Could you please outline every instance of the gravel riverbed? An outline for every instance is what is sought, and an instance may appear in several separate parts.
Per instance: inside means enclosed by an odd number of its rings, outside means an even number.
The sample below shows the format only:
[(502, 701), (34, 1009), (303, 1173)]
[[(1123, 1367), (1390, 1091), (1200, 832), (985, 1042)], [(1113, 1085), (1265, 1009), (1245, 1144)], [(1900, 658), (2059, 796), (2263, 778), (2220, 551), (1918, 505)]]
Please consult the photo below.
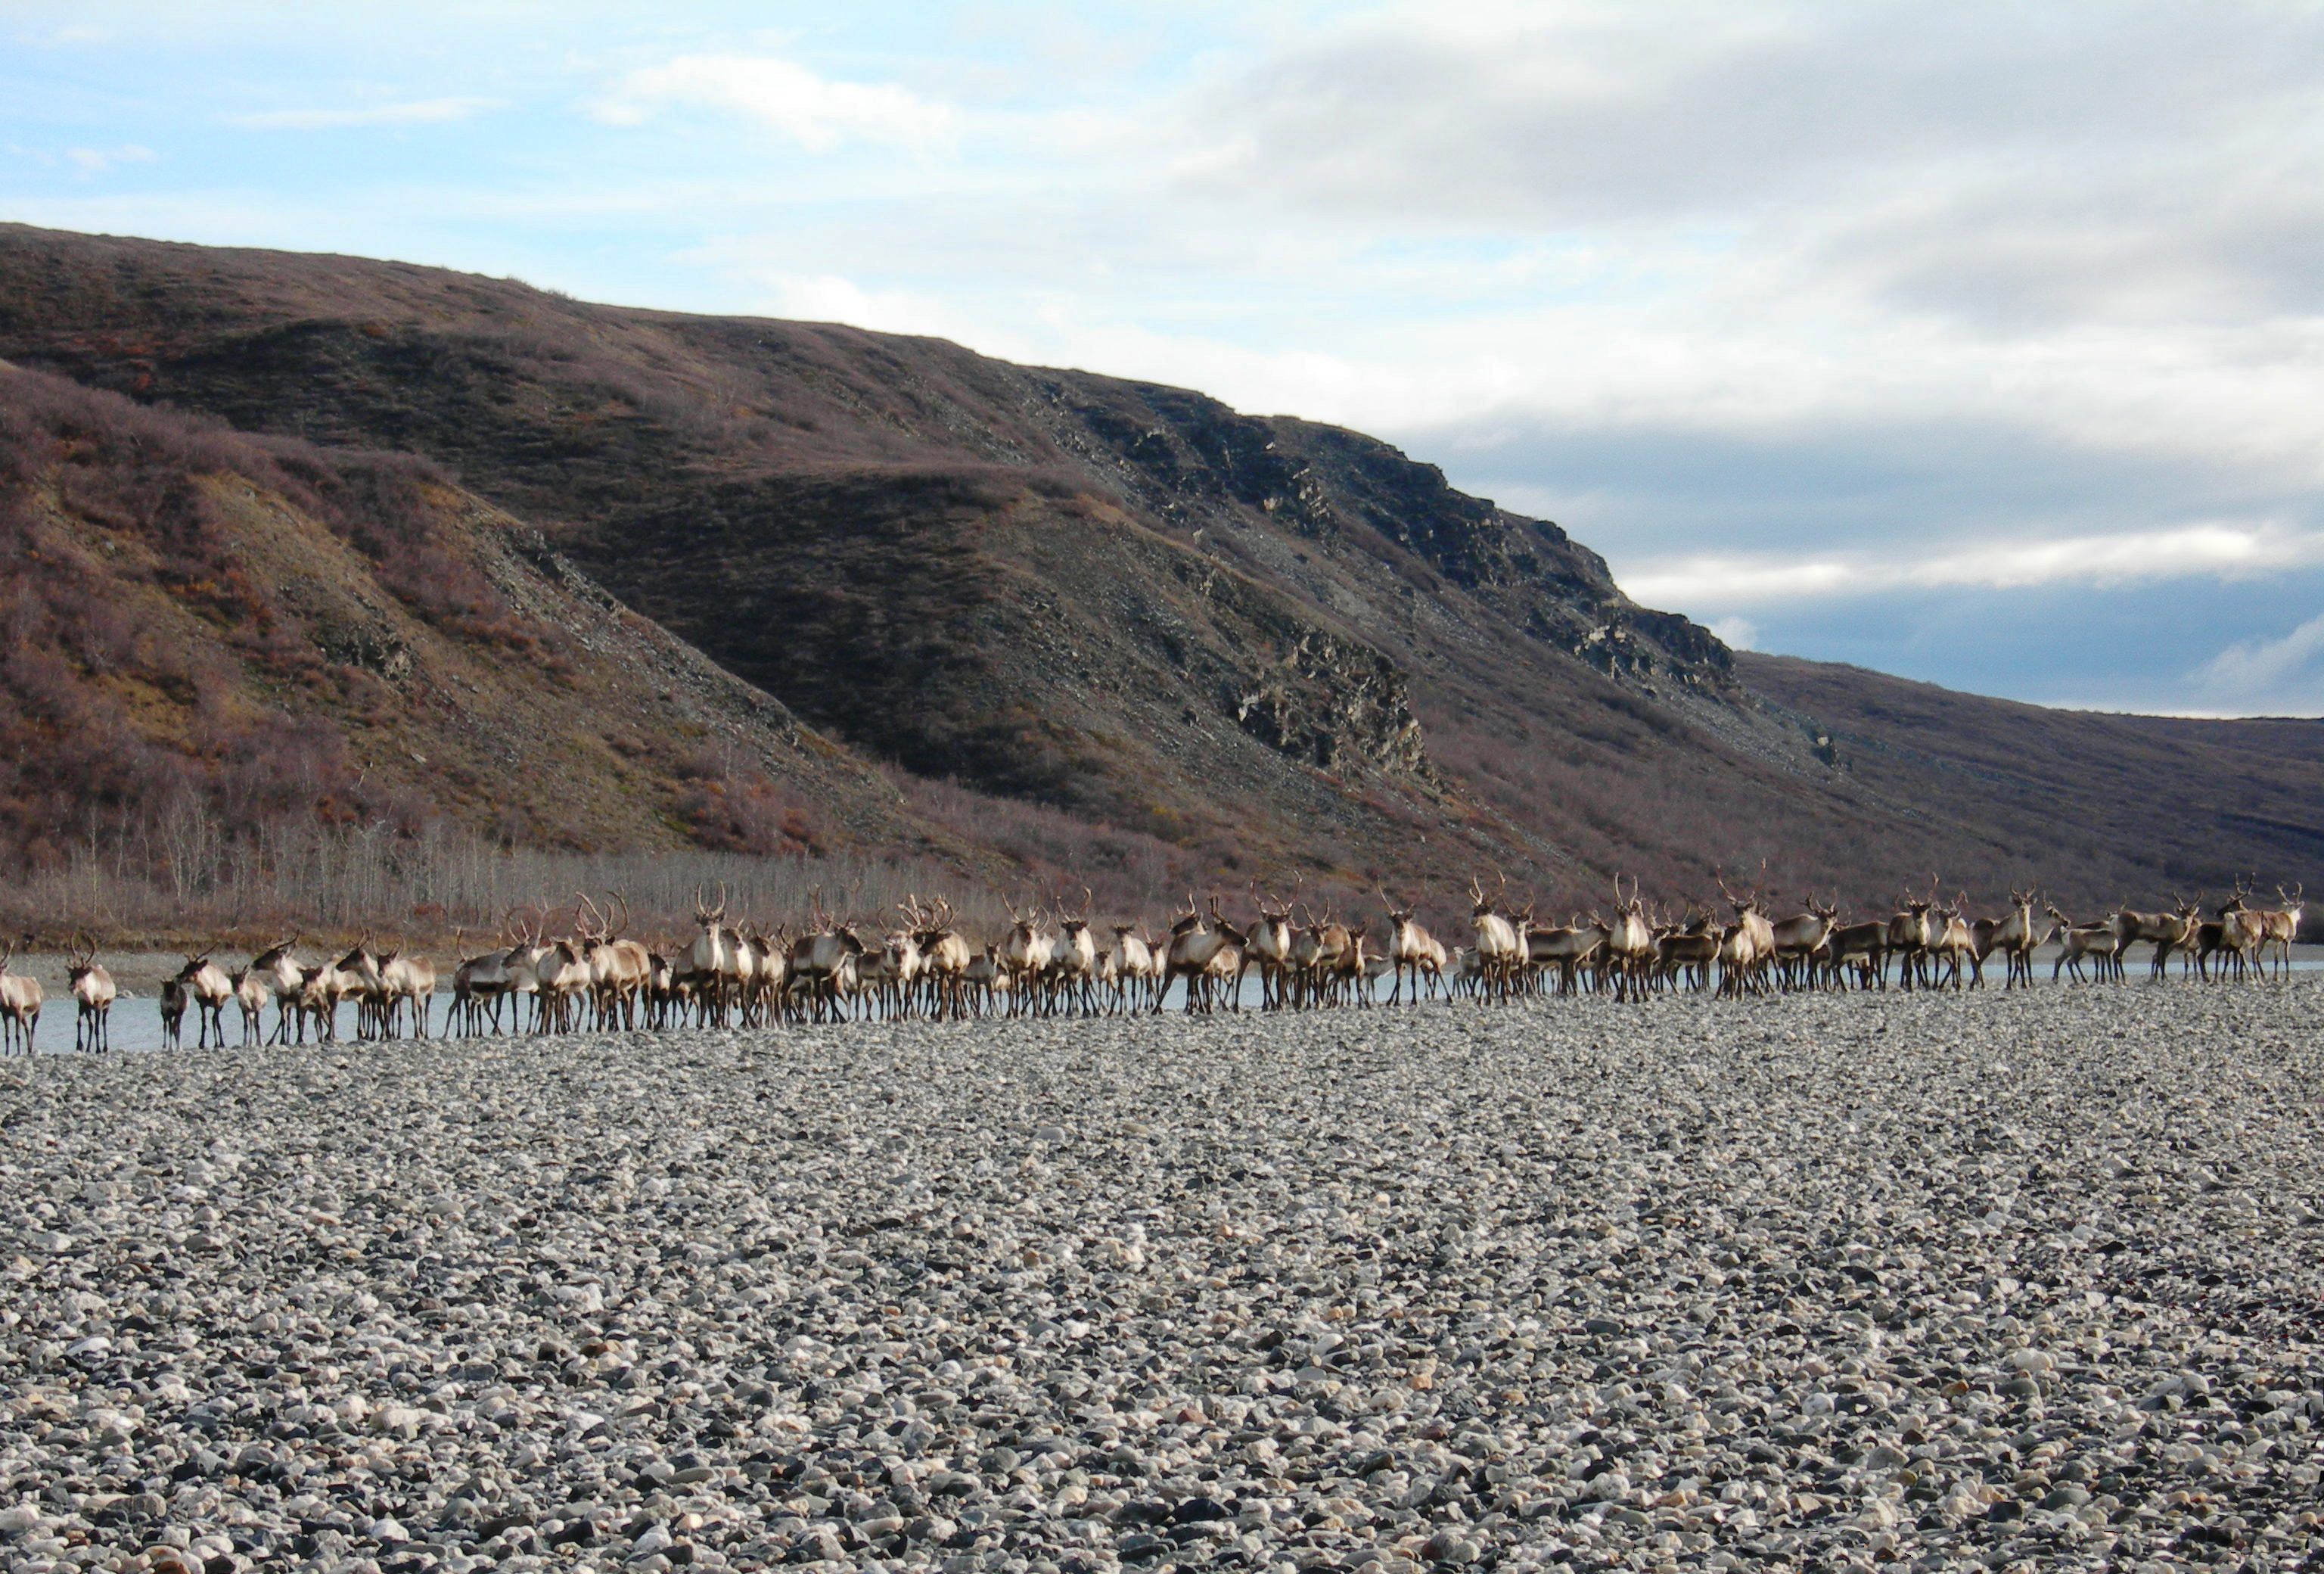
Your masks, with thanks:
[(2323, 980), (2276, 987), (2050, 989), (2022, 995), (1549, 1004), (1239, 1019), (977, 1024), (48, 1059), (0, 1069), (0, 1563), (7, 1568), (659, 1569), (809, 1561), (966, 1569), (1842, 1567), (2303, 1567), (2324, 1551)]

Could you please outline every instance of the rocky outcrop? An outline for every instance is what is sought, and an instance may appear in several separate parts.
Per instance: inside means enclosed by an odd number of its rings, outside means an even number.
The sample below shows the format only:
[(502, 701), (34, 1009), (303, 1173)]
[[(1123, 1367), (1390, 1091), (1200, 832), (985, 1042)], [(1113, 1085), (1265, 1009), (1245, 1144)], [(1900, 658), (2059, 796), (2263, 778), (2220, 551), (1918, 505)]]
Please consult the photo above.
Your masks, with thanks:
[(1280, 529), (1332, 550), (1388, 548), (1408, 558), (1411, 570), (1494, 607), (1533, 638), (1616, 681), (1648, 688), (1657, 683), (1733, 698), (1730, 653), (1708, 630), (1677, 615), (1639, 608), (1617, 587), (1604, 560), (1552, 523), (1517, 514), (1451, 487), (1441, 469), (1363, 434), (1288, 418), (1252, 418), (1188, 390), (1051, 374), (1037, 384), (1041, 395), (1060, 417), (1062, 441), (1134, 501), (1191, 532)]

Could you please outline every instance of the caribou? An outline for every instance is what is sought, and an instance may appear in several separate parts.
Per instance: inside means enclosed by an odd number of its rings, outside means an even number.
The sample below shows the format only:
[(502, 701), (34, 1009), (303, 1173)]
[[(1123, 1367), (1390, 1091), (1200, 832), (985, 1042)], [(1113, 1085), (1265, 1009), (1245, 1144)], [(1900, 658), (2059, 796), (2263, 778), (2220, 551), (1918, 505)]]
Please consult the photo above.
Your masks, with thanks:
[(2057, 926), (2052, 937), (2060, 943), (2060, 953), (2053, 965), (2052, 982), (2057, 982), (2061, 969), (2070, 971), (2078, 982), (2085, 981), (2080, 965), (2086, 959), (2091, 962), (2098, 982), (2118, 976), (2122, 943), (2111, 916), (2100, 921), (2077, 926), (2053, 905), (2045, 903), (2044, 910)]
[[(463, 1035), (475, 1035), (488, 1027), (494, 1034), (501, 1031), (502, 1010), (514, 986), (517, 949), (509, 941), (509, 926), (503, 919), (500, 947), (456, 961), (452, 977), (452, 1002), (447, 1013), (444, 1032), (448, 1038), (456, 1027)], [(457, 958), (465, 932), (456, 932), (454, 953)]]
[(694, 914), (696, 934), (691, 945), (675, 965), (678, 985), (689, 991), (701, 1025), (724, 1023), (725, 1008), (725, 982), (733, 971), (731, 942), (724, 926), (727, 903), (726, 886), (722, 882), (716, 906), (707, 905), (699, 884), (695, 889)]
[(263, 978), (246, 967), (227, 973), (243, 1026), (243, 1044), (246, 1047), (260, 1043), (263, 1038), (263, 1011), (272, 997)]
[(2225, 952), (2236, 979), (2255, 978), (2259, 976), (2255, 965), (2267, 926), (2263, 914), (2248, 906), (2249, 891), (2245, 882), (2238, 880), (2229, 898), (2217, 908), (2218, 930), (2216, 949)]
[(235, 994), (235, 986), (227, 975), (209, 959), (214, 945), (198, 953), (184, 954), (184, 965), (174, 977), (196, 1011), (198, 1024), (198, 1049), (208, 1045), (210, 1033), (215, 1031), (218, 1047), (225, 1047), (224, 1011)]
[(1259, 972), (1262, 1009), (1279, 1009), (1290, 1003), (1293, 933), (1293, 910), (1298, 893), (1296, 884), (1291, 902), (1260, 893), (1255, 879), (1249, 889), (1258, 917), (1250, 930), (1250, 959)]
[(1097, 953), (1090, 931), (1089, 908), (1093, 899), (1088, 886), (1084, 887), (1084, 903), (1077, 913), (1066, 912), (1062, 896), (1057, 903), (1060, 930), (1052, 951), (1053, 1002), (1060, 998), (1069, 1011), (1076, 1008), (1085, 1014), (1095, 1014)]
[(79, 935), (69, 953), (67, 967), (69, 991), (76, 1005), (76, 1050), (100, 1052), (109, 1050), (109, 1014), (118, 995), (112, 975), (95, 960), (95, 941), (86, 935)]
[[(1513, 903), (1508, 876), (1495, 867), (1496, 884), (1467, 875), (1472, 946), (1448, 949), (1416, 920), (1418, 903), (1373, 886), (1388, 921), (1376, 941), (1364, 922), (1342, 920), (1331, 893), (1281, 895), (1255, 877), (1246, 886), (1256, 914), (1246, 929), (1228, 921), (1219, 893), (1187, 893), (1160, 942), (1130, 921), (1097, 925), (1091, 885), (1075, 900), (1051, 891), (1025, 909), (1004, 898), (1008, 927), (973, 937), (946, 899), (909, 893), (882, 921), (829, 908), (816, 886), (804, 929), (729, 916), (729, 888), (695, 888), (692, 940), (632, 940), (627, 893), (576, 892), (568, 908), (509, 908), (493, 946), (469, 955), (466, 930), (456, 931), (442, 1036), (503, 1032), (504, 1008), (529, 995), (534, 1005), (504, 1013), (510, 1032), (629, 1032), (739, 1023), (750, 1029), (812, 1020), (1164, 1012), (1170, 985), (1183, 982), (1187, 1014), (1238, 1009), (1251, 969), (1263, 1009), (1419, 1005), (1436, 996), (1499, 1003), (1599, 990), (1632, 1003), (1666, 993), (1711, 993), (1740, 1002), (1802, 989), (1981, 987), (1991, 956), (2006, 958), (2006, 988), (2033, 987), (2032, 953), (2050, 937), (2059, 944), (2052, 981), (2121, 981), (2132, 946), (2150, 944), (2148, 979), (2166, 983), (2174, 952), (2205, 979), (2282, 980), (2303, 913), (2304, 885), (2278, 884), (2279, 907), (2256, 908), (2246, 876), (2207, 920), (2199, 903), (2173, 893), (2169, 909), (2121, 908), (2079, 924), (2030, 889), (2012, 889), (1997, 918), (1969, 918), (1968, 893), (1906, 891), (1890, 918), (1843, 923), (1837, 896), (1777, 921), (1761, 886), (1738, 890), (1711, 870), (1731, 922), (1690, 898), (1676, 919), (1646, 903), (1638, 879), (1618, 874), (1610, 912), (1536, 922), (1535, 902)], [(418, 953), (377, 945), (368, 932), (341, 955), (305, 968), (291, 955), (295, 934), (229, 972), (211, 960), (214, 945), (189, 953), (161, 992), (166, 1042), (178, 1045), (186, 1010), (197, 1013), (198, 1047), (225, 1042), (225, 1003), (240, 1005), (245, 1045), (265, 1042), (263, 1008), (276, 1005), (273, 1042), (335, 1041), (337, 1006), (354, 999), (359, 1037), (435, 1036), (436, 968)], [(107, 1011), (119, 994), (78, 934), (66, 949), (76, 1008), (75, 1049), (108, 1049)], [(6, 968), (12, 948), (0, 951), (0, 1007), (9, 1048), (32, 1040), (39, 1005), (36, 983)], [(2047, 935), (2034, 923), (2037, 905), (2055, 924)]]
[(2021, 891), (2012, 886), (2008, 909), (1998, 921), (1990, 937), (1989, 949), (2005, 954), (2005, 990), (2021, 984), (2029, 990), (2033, 987), (2032, 958), (2038, 942), (2032, 912), (2036, 897), (2033, 887)]
[(0, 1053), (14, 1046), (28, 1056), (34, 1052), (34, 1040), (44, 995), (38, 978), (8, 971), (15, 949), (13, 944), (0, 944)]
[[(1936, 936), (1930, 914), (1935, 903), (1936, 876), (1932, 876), (1930, 895), (1917, 898), (1909, 890), (1900, 894), (1900, 909), (1892, 914), (1887, 925), (1886, 950), (1897, 962), (1898, 987), (1907, 991), (1929, 984), (1928, 966)], [(1881, 980), (1886, 986), (1885, 971)]]
[(1964, 969), (1973, 968), (1981, 959), (1978, 944), (1969, 922), (1962, 916), (1969, 902), (1965, 893), (1957, 895), (1953, 903), (1934, 907), (1934, 940), (1930, 949), (1932, 984), (1937, 971), (1942, 970), (1945, 986), (1957, 989), (1964, 987)]
[(964, 1010), (968, 974), (973, 958), (968, 942), (957, 932), (950, 903), (939, 896), (924, 908), (917, 893), (909, 897), (906, 911), (923, 961), (923, 972), (932, 1015), (957, 1017)]
[(1830, 905), (1819, 905), (1810, 894), (1805, 901), (1806, 912), (1771, 923), (1770, 937), (1774, 956), (1784, 987), (1796, 988), (1813, 980), (1817, 959), (1825, 951), (1838, 915), (1838, 899)]
[(791, 940), (787, 958), (788, 976), (818, 1022), (838, 1016), (844, 997), (853, 992), (857, 960), (865, 949), (853, 923), (838, 921), (825, 909), (819, 886), (811, 895), (811, 928)]
[(2199, 904), (2181, 901), (2174, 892), (2172, 912), (2140, 912), (2126, 907), (2114, 914), (2113, 921), (2120, 955), (2126, 957), (2133, 943), (2146, 941), (2153, 944), (2149, 973), (2150, 979), (2160, 979), (2165, 976), (2167, 960), (2172, 950), (2187, 942), (2198, 920)]
[(1700, 912), (1689, 901), (1685, 919), (1678, 925), (1655, 937), (1658, 980), (1699, 990), (1710, 986), (1712, 965), (1720, 960), (1725, 937), (1711, 927), (1710, 915)]
[(1186, 1013), (1212, 1009), (1213, 991), (1213, 965), (1231, 947), (1238, 965), (1247, 939), (1221, 916), (1215, 893), (1209, 898), (1207, 921), (1197, 913), (1193, 893), (1189, 892), (1185, 912), (1174, 915), (1160, 981), (1155, 991), (1152, 1011), (1162, 1012), (1171, 983), (1184, 979)]
[[(1776, 957), (1775, 929), (1762, 910), (1760, 893), (1755, 886), (1739, 897), (1725, 884), (1722, 873), (1714, 870), (1714, 877), (1735, 916), (1731, 940), (1721, 948), (1722, 992), (1728, 992), (1728, 978), (1732, 976), (1737, 981), (1734, 992), (1766, 993), (1767, 970)], [(1726, 972), (1730, 946), (1737, 971), (1731, 975)]]
[(276, 1009), (276, 1025), (271, 1042), (289, 1043), (294, 1023), (298, 1018), (299, 996), (305, 981), (305, 973), (291, 954), (299, 937), (294, 933), (290, 938), (270, 946), (256, 954), (245, 970), (246, 977), (257, 979)]
[(1633, 875), (1629, 897), (1623, 897), (1619, 875), (1614, 880), (1616, 912), (1611, 921), (1598, 921), (1606, 932), (1600, 951), (1615, 980), (1617, 1000), (1642, 1001), (1646, 997), (1655, 954), (1654, 937), (1646, 919), (1638, 883)]
[[(1400, 1004), (1408, 973), (1414, 1000), (1420, 1000), (1425, 981), (1429, 999), (1441, 988), (1447, 958), (1445, 948), (1415, 920), (1416, 904), (1400, 907), (1388, 898), (1383, 886), (1375, 889), (1388, 913), (1391, 926), (1388, 951), (1394, 978), (1388, 1005)], [(1528, 963), (1532, 959), (1528, 940)]]
[(2304, 908), (2304, 882), (2296, 885), (2292, 893), (2286, 893), (2280, 884), (2275, 889), (2283, 907), (2273, 910), (2262, 910), (2259, 959), (2264, 963), (2269, 948), (2273, 948), (2279, 962), (2276, 977), (2280, 979), (2289, 972), (2292, 961), (2292, 948), (2297, 940)]
[(1500, 899), (1506, 894), (1506, 875), (1500, 876), (1500, 886), (1489, 896), (1473, 874), (1469, 882), (1472, 907), (1471, 915), (1480, 985), (1486, 996), (1507, 1000), (1515, 989), (1519, 970), (1527, 964), (1527, 953), (1516, 925), (1499, 911)]
[(1007, 898), (1002, 899), (1011, 921), (1011, 929), (1001, 945), (1001, 957), (1012, 984), (1009, 1012), (1011, 1016), (1040, 1009), (1040, 986), (1056, 949), (1056, 937), (1042, 927), (1040, 909), (1037, 906), (1023, 913)]
[(624, 937), (630, 921), (626, 898), (617, 892), (608, 893), (608, 907), (600, 910), (586, 893), (576, 893), (576, 931), (589, 973), (589, 990), (596, 1029), (603, 1031), (614, 1026), (635, 1031), (638, 1001), (648, 982), (652, 961), (645, 945)]

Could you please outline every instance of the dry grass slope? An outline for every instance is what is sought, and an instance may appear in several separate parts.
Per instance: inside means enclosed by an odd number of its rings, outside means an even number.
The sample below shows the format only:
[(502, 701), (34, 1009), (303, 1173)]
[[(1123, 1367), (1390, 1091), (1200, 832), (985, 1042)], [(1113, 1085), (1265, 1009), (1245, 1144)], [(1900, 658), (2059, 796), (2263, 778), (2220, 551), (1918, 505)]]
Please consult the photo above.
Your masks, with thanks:
[[(1932, 869), (1980, 887), (2033, 877), (2075, 903), (2223, 884), (2236, 869), (2324, 876), (2296, 779), (2317, 757), (2308, 734), (2258, 725), (2100, 725), (1953, 696), (1919, 720), (1868, 675), (1739, 661), (1697, 625), (1630, 604), (1598, 557), (1558, 529), (1450, 489), (1440, 473), (1357, 432), (1236, 412), (1195, 393), (986, 360), (950, 344), (822, 326), (594, 307), (506, 282), (357, 259), (189, 247), (0, 227), (0, 356), (136, 402), (222, 423), (300, 474), (427, 681), (543, 695), (611, 684), (630, 723), (594, 736), (541, 733), (523, 771), (395, 694), (308, 709), (372, 790), (409, 789), (474, 825), (486, 803), (512, 838), (752, 847), (823, 839), (942, 848), (961, 866), (1047, 877), (1043, 858), (1102, 848), (1107, 878), (1271, 875), (1436, 891), (1495, 860), (1553, 910), (1597, 903), (1617, 868), (1671, 894), (1709, 895), (1714, 863), (1876, 904)], [(322, 638), (295, 609), (245, 607), (217, 629), (295, 616), (307, 647)], [(325, 665), (364, 670), (364, 616), (357, 630)], [(869, 776), (865, 758), (901, 773), (903, 796)], [(616, 630), (660, 653), (613, 656)]]

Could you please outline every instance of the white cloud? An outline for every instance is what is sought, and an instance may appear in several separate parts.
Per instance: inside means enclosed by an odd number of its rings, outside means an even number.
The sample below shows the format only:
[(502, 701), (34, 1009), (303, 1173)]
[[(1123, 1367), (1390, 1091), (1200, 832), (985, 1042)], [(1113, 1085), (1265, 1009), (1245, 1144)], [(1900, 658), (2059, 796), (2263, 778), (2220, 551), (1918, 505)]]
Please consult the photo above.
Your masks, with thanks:
[(906, 292), (867, 289), (836, 274), (799, 275), (770, 271), (761, 277), (767, 292), (766, 309), (771, 315), (807, 321), (843, 323), (878, 331), (926, 336), (957, 337), (962, 323), (943, 301)]
[(382, 125), (434, 125), (457, 122), (499, 106), (499, 100), (475, 97), (449, 97), (353, 107), (291, 109), (230, 114), (220, 117), (227, 124), (252, 130), (322, 130)]
[(791, 60), (767, 55), (692, 54), (628, 73), (593, 109), (599, 120), (616, 125), (638, 125), (670, 105), (703, 108), (747, 116), (813, 151), (825, 153), (851, 140), (905, 147), (927, 147), (943, 142), (952, 131), (952, 108), (895, 83), (861, 83), (830, 80)]
[(153, 150), (139, 144), (125, 144), (111, 148), (74, 147), (68, 150), (65, 157), (84, 175), (96, 175), (119, 163), (152, 162), (157, 156)]
[(1789, 553), (1696, 555), (1646, 560), (1627, 569), (1617, 563), (1617, 579), (1633, 597), (1647, 605), (1703, 612), (1848, 597), (1858, 597), (1904, 588), (1976, 588), (2007, 590), (2066, 583), (2106, 587), (2198, 577), (2236, 579), (2324, 566), (2324, 532), (2279, 523), (2201, 522), (2168, 529), (2034, 541), (1971, 542), (1805, 557)]
[(2324, 616), (2319, 616), (2278, 639), (2244, 641), (2224, 649), (2195, 673), (2200, 690), (2211, 700), (2245, 715), (2264, 710), (2313, 715), (2324, 711)]
[(116, 31), (109, 26), (92, 23), (74, 23), (42, 31), (21, 31), (17, 35), (21, 41), (43, 48), (59, 48), (100, 44), (111, 42), (117, 36)]
[(1707, 625), (1713, 634), (1731, 648), (1748, 651), (1757, 649), (1759, 634), (1758, 627), (1750, 620), (1740, 616), (1729, 616), (1713, 621)]

